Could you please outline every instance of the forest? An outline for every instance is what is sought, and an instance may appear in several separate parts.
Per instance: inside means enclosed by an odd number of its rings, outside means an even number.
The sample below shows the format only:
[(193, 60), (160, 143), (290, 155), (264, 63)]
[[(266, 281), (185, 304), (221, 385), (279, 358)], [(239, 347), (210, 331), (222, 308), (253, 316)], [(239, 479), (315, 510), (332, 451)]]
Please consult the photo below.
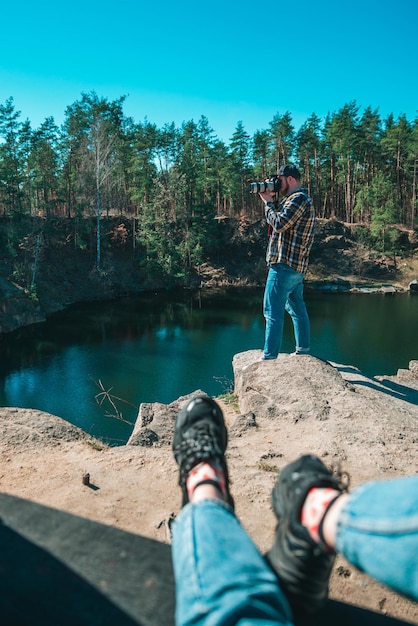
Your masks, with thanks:
[[(411, 230), (416, 228), (417, 198), (418, 119), (411, 121), (404, 116), (381, 118), (377, 110), (360, 107), (354, 100), (322, 120), (314, 113), (295, 131), (290, 112), (275, 115), (267, 129), (258, 130), (252, 137), (247, 133), (243, 121), (238, 122), (228, 145), (217, 137), (206, 117), (183, 122), (180, 128), (168, 122), (161, 129), (146, 119), (140, 123), (123, 114), (124, 96), (112, 102), (92, 92), (81, 94), (80, 99), (67, 107), (63, 124), (59, 128), (51, 116), (34, 130), (29, 120), (22, 121), (11, 97), (0, 105), (0, 220), (3, 225), (0, 235), (3, 254), (14, 256), (32, 238), (32, 247), (48, 247), (48, 229), (60, 219), (72, 224), (65, 243), (76, 249), (90, 248), (99, 269), (106, 237), (122, 242), (128, 238), (138, 263), (175, 277), (205, 258), (208, 245), (214, 245), (212, 224), (218, 219), (232, 218), (250, 223), (261, 219), (260, 199), (250, 193), (250, 182), (272, 176), (283, 163), (292, 162), (300, 168), (319, 217), (363, 225), (376, 246), (390, 246), (391, 225)], [(103, 232), (103, 219), (119, 217), (121, 223), (111, 231)], [(15, 225), (23, 220), (31, 225), (22, 242), (22, 231)]]

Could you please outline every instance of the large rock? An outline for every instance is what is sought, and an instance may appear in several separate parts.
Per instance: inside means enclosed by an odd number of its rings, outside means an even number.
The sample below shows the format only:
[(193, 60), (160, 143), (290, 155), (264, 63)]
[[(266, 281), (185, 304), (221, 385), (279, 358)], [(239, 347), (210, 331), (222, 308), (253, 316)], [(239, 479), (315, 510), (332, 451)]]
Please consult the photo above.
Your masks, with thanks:
[[(286, 437), (297, 438), (299, 453), (310, 452), (342, 461), (348, 459), (357, 481), (371, 476), (371, 467), (377, 475), (413, 472), (417, 470), (418, 432), (418, 390), (414, 384), (405, 384), (395, 377), (368, 378), (354, 367), (327, 362), (312, 356), (300, 356), (282, 355), (276, 360), (260, 362), (261, 351), (255, 350), (235, 355), (233, 362), (235, 385), (235, 393), (238, 397), (241, 413), (255, 413), (259, 428), (265, 430), (265, 436), (277, 440), (283, 430)], [(286, 450), (286, 441), (281, 445)]]
[[(328, 362), (312, 356), (281, 355), (277, 360), (261, 361), (262, 352), (257, 349), (234, 355), (233, 364), (235, 387), (234, 392), (238, 399), (240, 413), (229, 426), (230, 440), (245, 434), (249, 441), (253, 432), (272, 444), (277, 458), (293, 454), (312, 453), (328, 458), (329, 462), (346, 461), (346, 468), (354, 473), (356, 483), (374, 477), (411, 473), (418, 470), (418, 383), (396, 377), (367, 378), (355, 367)], [(176, 414), (189, 398), (203, 392), (199, 390), (168, 405), (157, 403), (141, 405), (137, 422), (128, 444), (144, 446), (167, 446), (171, 443)]]
[(397, 373), (397, 379), (408, 382), (410, 384), (416, 383), (418, 389), (418, 360), (413, 360), (409, 362), (409, 366), (408, 370), (404, 369), (399, 369)]
[(208, 395), (200, 389), (190, 394), (179, 398), (168, 405), (160, 403), (141, 403), (139, 410), (137, 419), (127, 445), (151, 446), (170, 445), (172, 440), (175, 422), (178, 413), (186, 401), (197, 395)]
[(43, 443), (47, 445), (59, 445), (63, 442), (70, 442), (82, 440), (89, 440), (92, 438), (81, 429), (73, 425), (61, 418), (35, 409), (29, 409), (9, 407), (2, 407), (0, 410), (0, 437), (3, 444), (9, 445), (17, 449), (24, 447), (39, 446)]
[(260, 362), (261, 351), (255, 350), (235, 355), (233, 361), (235, 392), (239, 399), (241, 412), (253, 411), (259, 418), (285, 418), (295, 420), (304, 420), (310, 418), (321, 420), (328, 420), (332, 411), (340, 412), (340, 399), (347, 391), (348, 386), (337, 370), (329, 364), (311, 356), (302, 356), (282, 355), (276, 360)]

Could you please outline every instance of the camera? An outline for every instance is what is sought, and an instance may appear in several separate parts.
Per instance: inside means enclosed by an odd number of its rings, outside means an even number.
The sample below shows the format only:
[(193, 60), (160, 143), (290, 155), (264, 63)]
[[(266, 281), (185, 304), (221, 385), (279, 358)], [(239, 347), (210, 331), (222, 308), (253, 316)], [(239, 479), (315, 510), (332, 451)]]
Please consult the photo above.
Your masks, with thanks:
[(281, 186), (281, 179), (275, 176), (270, 179), (266, 181), (260, 182), (252, 182), (250, 186), (251, 188), (251, 193), (257, 193), (261, 192), (262, 193), (268, 191), (275, 193), (279, 193)]

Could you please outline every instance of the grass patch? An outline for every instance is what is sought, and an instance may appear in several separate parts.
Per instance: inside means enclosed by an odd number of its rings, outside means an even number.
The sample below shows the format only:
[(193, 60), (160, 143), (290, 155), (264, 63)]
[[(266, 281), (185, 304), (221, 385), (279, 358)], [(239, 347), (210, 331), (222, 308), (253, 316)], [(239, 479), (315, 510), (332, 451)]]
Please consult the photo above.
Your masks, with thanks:
[(98, 451), (102, 451), (104, 450), (106, 446), (101, 444), (94, 440), (87, 440), (87, 444), (91, 446), (94, 450)]
[(262, 470), (262, 471), (278, 473), (279, 471), (279, 467), (266, 462), (265, 460), (261, 459), (260, 460), (257, 465), (258, 469)]
[(228, 392), (218, 396), (220, 400), (222, 400), (227, 404), (232, 406), (237, 412), (238, 413), (240, 412), (238, 400), (238, 397), (234, 394), (230, 392)]

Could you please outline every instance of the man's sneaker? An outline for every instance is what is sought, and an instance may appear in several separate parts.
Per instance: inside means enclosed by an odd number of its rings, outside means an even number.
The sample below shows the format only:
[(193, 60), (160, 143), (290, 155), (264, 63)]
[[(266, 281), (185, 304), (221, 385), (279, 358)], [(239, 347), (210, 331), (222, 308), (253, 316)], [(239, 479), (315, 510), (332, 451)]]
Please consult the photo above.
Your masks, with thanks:
[(225, 499), (233, 507), (233, 500), (229, 492), (229, 485), (228, 470), (225, 458), (225, 452), (227, 445), (227, 434), (222, 411), (216, 402), (207, 396), (197, 396), (189, 401), (180, 411), (177, 417), (172, 444), (174, 456), (179, 466), (179, 484), (182, 490), (182, 507), (189, 501), (186, 483), (187, 477), (192, 468), (202, 462), (208, 462), (217, 466), (222, 470), (225, 478)]
[(306, 455), (286, 466), (280, 473), (272, 494), (273, 508), (278, 519), (274, 543), (266, 557), (279, 579), (281, 588), (285, 594), (296, 616), (307, 615), (321, 608), (327, 602), (329, 577), (336, 555), (314, 542), (307, 530), (301, 523), (301, 512), (306, 496), (312, 487), (328, 487), (341, 491), (345, 490), (340, 477), (334, 476), (316, 456)]

